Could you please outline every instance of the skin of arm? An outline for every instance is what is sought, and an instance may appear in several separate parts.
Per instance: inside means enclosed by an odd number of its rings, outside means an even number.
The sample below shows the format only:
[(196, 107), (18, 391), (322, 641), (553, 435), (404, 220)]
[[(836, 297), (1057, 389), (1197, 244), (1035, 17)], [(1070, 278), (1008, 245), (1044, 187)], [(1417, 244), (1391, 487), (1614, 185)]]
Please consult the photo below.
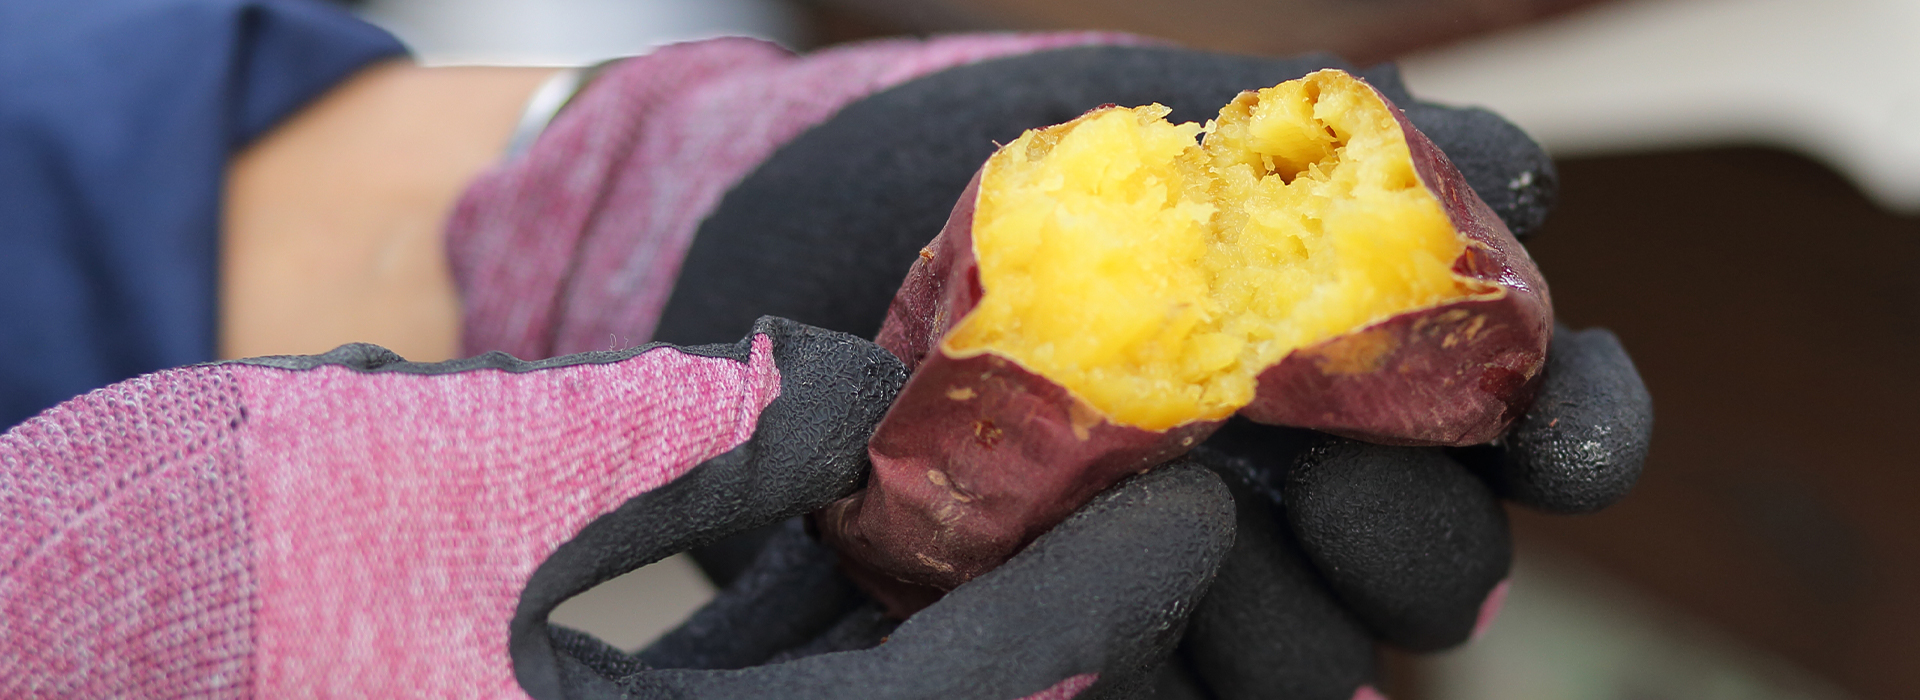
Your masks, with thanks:
[(403, 59), (367, 67), (297, 113), (230, 160), (222, 213), (218, 353), (223, 359), (268, 355), (321, 353), (347, 342), (374, 342), (415, 361), (437, 361), (459, 356), (461, 307), (446, 258), (443, 230), (452, 206), (470, 180), (499, 159), (530, 94), (557, 69), (493, 67), (421, 67)]

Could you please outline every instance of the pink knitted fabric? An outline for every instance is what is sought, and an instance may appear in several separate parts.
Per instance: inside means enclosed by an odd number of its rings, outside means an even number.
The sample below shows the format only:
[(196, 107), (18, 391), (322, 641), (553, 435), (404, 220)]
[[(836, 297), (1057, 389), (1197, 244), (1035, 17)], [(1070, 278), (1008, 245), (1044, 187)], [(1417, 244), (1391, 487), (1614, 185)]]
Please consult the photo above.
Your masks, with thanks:
[(228, 372), (193, 369), (159, 373), (117, 384), (68, 401), (0, 436), (0, 698), (251, 698), (258, 576), (251, 557), (246, 484), (236, 433), (243, 409), (238, 387)]
[(628, 346), (649, 340), (697, 227), (724, 194), (782, 145), (862, 96), (950, 67), (1008, 55), (1083, 44), (1139, 44), (1148, 40), (1122, 34), (1080, 32), (1024, 35), (1001, 34), (889, 40), (852, 44), (797, 58), (770, 44), (746, 39), (720, 39), (672, 46), (611, 66), (558, 117), (526, 155), (475, 180), (458, 203), (447, 232), (452, 266), (465, 304), (463, 345), (468, 354), (500, 349), (525, 359)]
[(1018, 700), (1069, 700), (1075, 697), (1092, 685), (1098, 680), (1098, 673), (1088, 673), (1074, 676), (1066, 679), (1047, 689)]
[(1469, 639), (1478, 639), (1488, 631), (1497, 618), (1510, 591), (1511, 579), (1506, 579), (1497, 584), (1483, 601), (1477, 616), (1476, 622)]
[(536, 566), (592, 519), (745, 441), (780, 388), (768, 338), (758, 336), (748, 363), (657, 349), (619, 363), (578, 365), (525, 373), (482, 370), (436, 375), (358, 372), (336, 365), (301, 371), (232, 364), (185, 368), (143, 377), (73, 399), (0, 437), (0, 691), (0, 697), (381, 697), (523, 698), (507, 654), (508, 626), (522, 588)]

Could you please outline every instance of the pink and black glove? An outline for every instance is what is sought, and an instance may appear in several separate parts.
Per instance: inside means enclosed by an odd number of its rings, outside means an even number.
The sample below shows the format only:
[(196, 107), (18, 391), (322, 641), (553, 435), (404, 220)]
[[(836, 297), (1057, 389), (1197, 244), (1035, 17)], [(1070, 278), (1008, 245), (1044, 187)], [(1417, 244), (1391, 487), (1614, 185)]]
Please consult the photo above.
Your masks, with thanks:
[(1136, 687), (1165, 657), (1232, 539), (1231, 497), (1209, 471), (1178, 468), (1116, 488), (1008, 567), (880, 637), (851, 635), (839, 623), (857, 599), (812, 596), (791, 577), (833, 572), (828, 558), (798, 569), (770, 560), (757, 589), (730, 592), (645, 656), (626, 656), (582, 634), (548, 626), (546, 615), (565, 598), (644, 564), (741, 530), (788, 519), (846, 495), (862, 483), (867, 438), (904, 380), (900, 362), (868, 341), (767, 317), (738, 343), (683, 348), (660, 345), (526, 362), (498, 353), (448, 363), (409, 363), (376, 346), (350, 345), (320, 356), (271, 357), (174, 369), (120, 383), (61, 404), (0, 437), (0, 697), (443, 697), (510, 698), (690, 697), (1057, 698)]
[[(1099, 104), (1167, 104), (1175, 120), (1204, 120), (1241, 90), (1264, 87), (1325, 67), (1344, 67), (1375, 84), (1444, 152), (1513, 232), (1524, 238), (1538, 230), (1553, 200), (1556, 178), (1549, 157), (1521, 131), (1492, 113), (1413, 100), (1390, 67), (1356, 70), (1331, 57), (1277, 59), (1192, 52), (1109, 34), (967, 36), (852, 45), (798, 58), (760, 44), (726, 40), (681, 46), (614, 66), (560, 117), (527, 158), (482, 180), (464, 198), (450, 239), (466, 299), (469, 350), (505, 349), (536, 357), (652, 338), (681, 343), (714, 342), (767, 312), (870, 338), (916, 253), (944, 222), (969, 178), (995, 147), (1027, 129), (1066, 121)], [(1240, 547), (1210, 597), (1220, 614), (1202, 616), (1166, 687), (1201, 687), (1219, 697), (1258, 696), (1262, 688), (1289, 688), (1302, 698), (1345, 698), (1371, 691), (1376, 641), (1427, 650), (1459, 643), (1497, 603), (1511, 554), (1498, 495), (1550, 510), (1595, 510), (1622, 496), (1637, 476), (1651, 426), (1651, 406), (1631, 364), (1608, 335), (1560, 331), (1540, 403), (1505, 439), (1493, 446), (1452, 451), (1381, 448), (1336, 441), (1302, 452), (1321, 438), (1292, 431), (1230, 427), (1198, 458), (1238, 477), (1243, 525), (1267, 524), (1255, 574), (1232, 574)], [(745, 537), (705, 549), (702, 563), (724, 584), (749, 565), (760, 541)], [(1262, 623), (1204, 624), (1236, 616)]]

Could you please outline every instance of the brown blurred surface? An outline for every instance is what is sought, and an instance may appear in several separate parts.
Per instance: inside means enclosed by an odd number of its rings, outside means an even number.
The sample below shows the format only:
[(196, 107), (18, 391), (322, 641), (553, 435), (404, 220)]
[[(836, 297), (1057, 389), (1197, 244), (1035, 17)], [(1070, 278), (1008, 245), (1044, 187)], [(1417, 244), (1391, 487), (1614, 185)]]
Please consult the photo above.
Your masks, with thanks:
[(1055, 0), (1048, 2), (1009, 0), (811, 0), (822, 23), (822, 43), (900, 31), (919, 32), (994, 29), (1042, 30), (1065, 29), (1104, 29), (1131, 32), (1168, 39), (1193, 48), (1252, 54), (1287, 54), (1328, 50), (1363, 65), (1417, 50), (1563, 13), (1601, 0), (1364, 0)]
[(1516, 535), (1525, 544), (1567, 549), (1669, 604), (1702, 617), (1758, 647), (1779, 654), (1865, 698), (1912, 698), (1920, 671), (1904, 664), (1920, 650), (1920, 452), (1912, 444), (1920, 424), (1920, 219), (1883, 213), (1831, 170), (1798, 156), (1759, 148), (1563, 160), (1562, 202), (1531, 248), (1551, 283), (1559, 317), (1575, 327), (1608, 326), (1622, 338), (1654, 396), (1657, 416), (1653, 449), (1643, 480), (1629, 499), (1598, 515), (1568, 518), (1513, 510)]

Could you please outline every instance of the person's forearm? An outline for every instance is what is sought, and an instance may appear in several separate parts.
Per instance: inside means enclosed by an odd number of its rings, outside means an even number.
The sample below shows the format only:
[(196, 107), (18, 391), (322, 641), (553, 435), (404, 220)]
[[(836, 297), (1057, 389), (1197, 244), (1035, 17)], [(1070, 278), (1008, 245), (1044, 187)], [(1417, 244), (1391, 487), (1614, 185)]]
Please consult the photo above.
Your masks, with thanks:
[(541, 68), (425, 68), (398, 60), (363, 70), (235, 156), (229, 167), (222, 230), (219, 353), (222, 358), (321, 352), (350, 341), (381, 344), (413, 360), (430, 361), (455, 357), (459, 350), (460, 305), (446, 261), (442, 232), (447, 214), (469, 180), (498, 159), (529, 95), (554, 70)]

